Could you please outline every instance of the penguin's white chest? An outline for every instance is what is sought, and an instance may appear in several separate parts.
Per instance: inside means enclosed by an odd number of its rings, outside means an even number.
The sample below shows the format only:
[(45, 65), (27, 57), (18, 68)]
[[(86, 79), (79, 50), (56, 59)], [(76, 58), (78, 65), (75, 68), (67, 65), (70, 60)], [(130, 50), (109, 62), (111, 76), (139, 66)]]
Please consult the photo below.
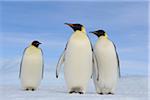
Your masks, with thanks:
[(31, 88), (37, 88), (39, 86), (42, 76), (42, 69), (43, 65), (42, 54), (41, 50), (39, 50), (33, 47), (28, 47), (30, 48), (27, 48), (25, 52), (22, 60), (21, 73), (21, 79), (22, 87), (25, 88), (29, 87), (29, 88), (33, 87)]
[(110, 40), (104, 38), (100, 38), (97, 42), (95, 46), (94, 50), (97, 60), (98, 64), (99, 80), (99, 87), (104, 88), (104, 87), (110, 89), (110, 92), (112, 89), (112, 93), (113, 92), (117, 82), (118, 76), (118, 65), (116, 53), (115, 48), (113, 44)]
[(91, 76), (92, 70), (92, 55), (91, 46), (88, 38), (85, 34), (81, 33), (77, 33), (75, 34), (71, 37), (69, 42), (68, 43), (68, 44), (65, 55), (65, 60), (64, 67), (65, 77), (67, 84), (70, 90), (73, 87), (80, 87), (84, 89), (82, 90), (85, 90), (87, 86), (89, 80)]

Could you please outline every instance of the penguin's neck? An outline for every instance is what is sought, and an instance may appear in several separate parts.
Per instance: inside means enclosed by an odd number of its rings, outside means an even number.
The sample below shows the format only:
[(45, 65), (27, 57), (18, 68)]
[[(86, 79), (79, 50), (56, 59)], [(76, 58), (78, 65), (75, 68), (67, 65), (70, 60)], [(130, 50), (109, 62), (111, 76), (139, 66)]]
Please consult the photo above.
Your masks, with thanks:
[(85, 28), (82, 28), (80, 32), (80, 30), (77, 30), (73, 33), (81, 33), (86, 34), (86, 32)]
[(82, 27), (81, 29), (81, 33), (82, 32), (86, 34), (86, 31), (84, 27)]
[(106, 36), (100, 36), (99, 39), (108, 39), (108, 37)]
[(30, 47), (34, 48), (38, 48), (39, 47), (35, 47), (35, 46), (31, 44)]

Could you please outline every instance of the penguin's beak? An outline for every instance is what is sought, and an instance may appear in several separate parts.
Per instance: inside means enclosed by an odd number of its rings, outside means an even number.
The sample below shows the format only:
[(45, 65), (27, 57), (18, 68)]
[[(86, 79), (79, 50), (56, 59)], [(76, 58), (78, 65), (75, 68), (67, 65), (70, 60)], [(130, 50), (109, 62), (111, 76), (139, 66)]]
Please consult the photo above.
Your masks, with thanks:
[(90, 33), (97, 34), (95, 33), (97, 32), (93, 31), (88, 32)]
[(95, 35), (97, 35), (97, 32), (95, 31), (91, 31), (88, 33), (91, 33)]
[(74, 25), (69, 23), (63, 23), (71, 27), (74, 27)]
[(39, 44), (43, 44), (41, 43), (39, 42)]

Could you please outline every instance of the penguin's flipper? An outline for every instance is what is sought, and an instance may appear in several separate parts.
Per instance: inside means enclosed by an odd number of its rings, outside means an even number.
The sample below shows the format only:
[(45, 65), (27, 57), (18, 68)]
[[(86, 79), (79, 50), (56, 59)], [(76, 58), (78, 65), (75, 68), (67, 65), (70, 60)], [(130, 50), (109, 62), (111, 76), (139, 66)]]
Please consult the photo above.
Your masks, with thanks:
[[(90, 39), (87, 33), (87, 36), (89, 40), (91, 47), (92, 53), (94, 52), (93, 49), (93, 47)], [(94, 64), (94, 62), (93, 53), (92, 56), (92, 63)], [(93, 69), (91, 76), (92, 79), (94, 68), (92, 67), (93, 68), (92, 71)], [(93, 65), (93, 66), (94, 66), (94, 65)]]
[(116, 57), (117, 60), (118, 66), (118, 71), (119, 79), (121, 77), (120, 66), (119, 58), (116, 48), (115, 44), (113, 42), (113, 44), (115, 48), (116, 55), (117, 59)]
[(20, 65), (19, 75), (19, 79), (21, 76), (22, 64), (25, 53), (25, 52), (27, 48), (25, 48), (23, 54)]
[(94, 52), (94, 50), (92, 54), (93, 60), (93, 74), (95, 71), (96, 79), (99, 80), (99, 73), (98, 70), (99, 72), (97, 60), (95, 55)]
[(56, 78), (58, 78), (61, 67), (65, 60), (65, 50), (64, 50), (60, 58), (59, 59), (59, 60), (57, 64), (56, 71)]
[(63, 52), (59, 59), (59, 60), (56, 67), (56, 78), (58, 78), (61, 67), (65, 60), (65, 52), (67, 48), (68, 42), (67, 43)]
[(43, 52), (41, 48), (42, 58), (42, 80), (44, 76), (44, 57), (43, 59), (44, 55), (43, 57)]
[(118, 65), (118, 72), (120, 78), (121, 76), (120, 67), (119, 56), (118, 58), (118, 53), (116, 52), (117, 59)]

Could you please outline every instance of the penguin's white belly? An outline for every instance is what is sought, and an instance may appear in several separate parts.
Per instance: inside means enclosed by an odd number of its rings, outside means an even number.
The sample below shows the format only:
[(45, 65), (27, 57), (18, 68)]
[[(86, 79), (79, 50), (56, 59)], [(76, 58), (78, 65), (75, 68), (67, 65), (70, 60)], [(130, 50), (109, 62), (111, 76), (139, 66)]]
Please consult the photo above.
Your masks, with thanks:
[(37, 88), (39, 86), (42, 76), (42, 56), (40, 54), (36, 54), (30, 55), (25, 54), (22, 62), (21, 76), (21, 80), (22, 86), (24, 88), (30, 87), (28, 88)]
[[(87, 41), (87, 43), (83, 41), (79, 41), (69, 43), (65, 54), (65, 58), (64, 71), (66, 82), (68, 86), (69, 90), (70, 89), (74, 87), (79, 87), (83, 89), (83, 91), (85, 91), (88, 84), (88, 82), (91, 76), (92, 70), (92, 53), (90, 45)], [(85, 43), (82, 43), (83, 42)]]
[(103, 44), (102, 43), (102, 47), (100, 43), (98, 46), (97, 44), (95, 49), (96, 57), (98, 62), (99, 74), (99, 79), (98, 83), (101, 90), (102, 89), (101, 91), (105, 92), (105, 88), (107, 93), (107, 91), (110, 92), (114, 92), (114, 88), (115, 89), (118, 77), (118, 66), (116, 54), (114, 46), (112, 43), (108, 43), (107, 45)]

